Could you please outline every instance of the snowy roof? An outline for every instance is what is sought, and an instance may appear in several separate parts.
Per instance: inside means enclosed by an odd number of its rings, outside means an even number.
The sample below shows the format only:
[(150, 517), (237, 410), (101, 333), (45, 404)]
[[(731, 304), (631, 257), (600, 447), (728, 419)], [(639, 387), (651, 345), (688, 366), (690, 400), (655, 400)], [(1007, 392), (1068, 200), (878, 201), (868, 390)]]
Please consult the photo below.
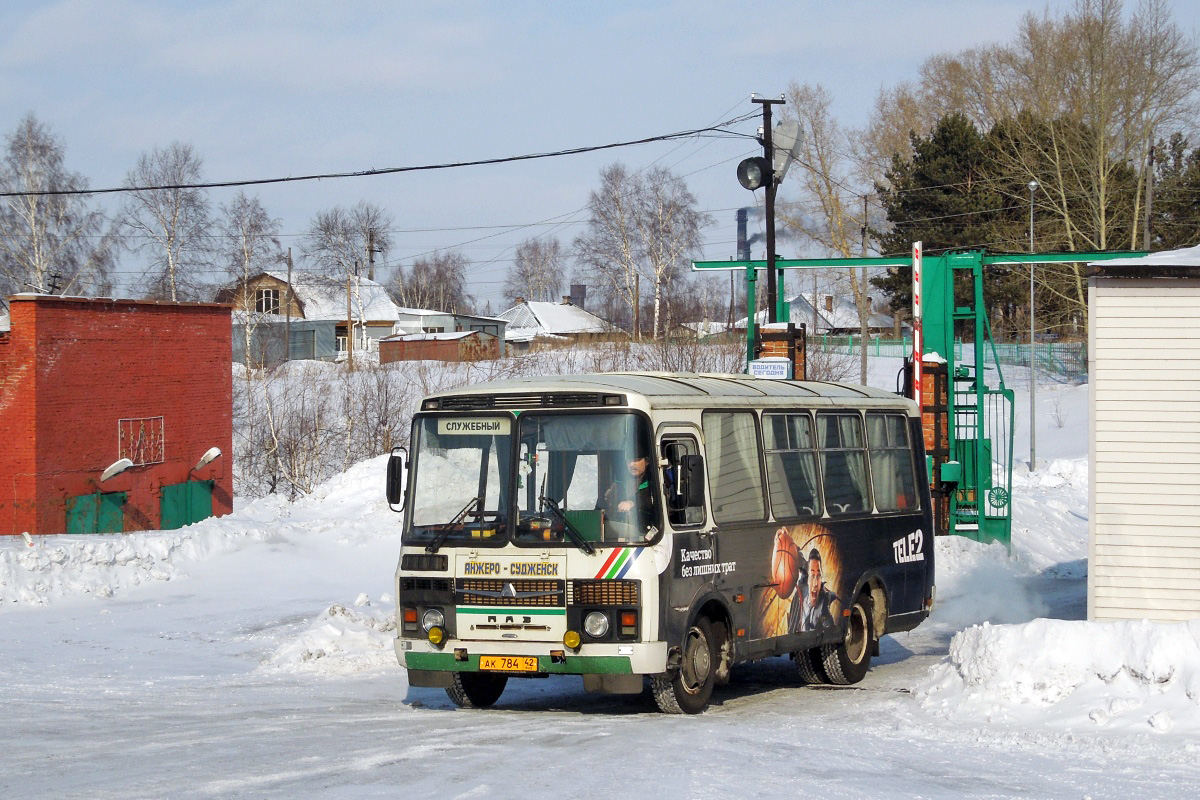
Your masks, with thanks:
[(690, 330), (700, 336), (708, 336), (726, 332), (727, 326), (725, 322), (709, 321), (698, 321), (681, 323), (680, 327)]
[(1093, 262), (1089, 262), (1089, 266), (1106, 267), (1125, 267), (1200, 266), (1200, 245), (1185, 248), (1157, 252), (1142, 256)]
[(516, 330), (531, 329), (538, 331), (538, 335), (549, 334), (555, 335), (589, 333), (605, 333), (613, 330), (613, 326), (596, 316), (575, 305), (538, 301), (526, 301), (515, 306), (498, 315), (498, 319), (507, 320), (509, 328), (505, 339), (516, 340)]
[(427, 341), (450, 340), (461, 339), (480, 332), (472, 331), (457, 331), (455, 332), (427, 333), (401, 334), (390, 336), (382, 339), (379, 341)]
[[(817, 293), (816, 331), (825, 331), (839, 329), (856, 329), (860, 327), (857, 305), (850, 297), (833, 295), (833, 310), (825, 310), (825, 298), (831, 296), (823, 293)], [(811, 293), (795, 295), (788, 300), (790, 309), (790, 321), (798, 326), (802, 323), (813, 328), (814, 312)], [(894, 327), (894, 319), (889, 315), (872, 311), (868, 319), (868, 327), (877, 329)], [(755, 314), (756, 323), (762, 324), (767, 318), (767, 310), (763, 309)], [(734, 326), (745, 328), (747, 318), (743, 317)]]
[[(345, 320), (347, 315), (347, 294), (345, 281), (315, 274), (292, 272), (292, 289), (303, 308), (304, 318), (311, 320)], [(355, 277), (352, 284), (351, 299), (352, 317), (358, 320), (396, 322), (399, 318), (396, 307), (381, 284), (364, 277)], [(271, 271), (266, 274), (282, 282), (287, 283), (287, 274)]]

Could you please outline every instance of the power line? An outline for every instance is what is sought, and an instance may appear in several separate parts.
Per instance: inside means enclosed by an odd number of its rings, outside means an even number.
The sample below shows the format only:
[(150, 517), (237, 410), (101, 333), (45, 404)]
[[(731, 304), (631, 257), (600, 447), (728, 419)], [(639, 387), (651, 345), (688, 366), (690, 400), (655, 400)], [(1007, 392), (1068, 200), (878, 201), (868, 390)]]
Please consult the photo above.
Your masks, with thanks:
[(597, 145), (577, 147), (555, 151), (459, 162), (384, 168), (349, 172), (228, 181), (106, 188), (102, 189), (77, 189), (0, 192), (0, 197), (24, 197), (70, 195), (93, 195), (162, 190), (227, 188), (245, 186), (384, 175), (500, 164), (581, 154), (663, 141), (671, 141), (717, 133), (732, 137), (744, 135), (726, 129), (730, 126), (744, 121), (754, 115), (746, 114), (712, 126), (633, 140)]

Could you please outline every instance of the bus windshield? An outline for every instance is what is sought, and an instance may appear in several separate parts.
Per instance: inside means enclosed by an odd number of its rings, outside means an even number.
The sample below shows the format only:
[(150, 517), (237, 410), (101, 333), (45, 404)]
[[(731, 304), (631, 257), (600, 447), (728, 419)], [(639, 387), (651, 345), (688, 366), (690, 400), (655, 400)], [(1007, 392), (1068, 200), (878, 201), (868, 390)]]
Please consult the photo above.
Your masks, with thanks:
[(420, 417), (414, 437), (414, 489), (409, 540), (434, 547), (470, 543), (498, 545), (508, 541), (529, 545), (551, 543), (589, 548), (593, 544), (642, 543), (654, 536), (660, 528), (655, 471), (646, 420), (629, 413), (555, 413), (526, 412), (517, 417)]

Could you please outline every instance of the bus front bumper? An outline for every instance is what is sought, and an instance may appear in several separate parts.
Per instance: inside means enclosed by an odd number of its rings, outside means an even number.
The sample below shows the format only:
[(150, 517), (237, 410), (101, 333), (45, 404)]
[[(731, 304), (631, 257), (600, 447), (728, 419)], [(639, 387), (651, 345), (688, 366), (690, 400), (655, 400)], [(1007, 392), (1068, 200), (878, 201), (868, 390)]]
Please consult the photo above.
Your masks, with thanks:
[(559, 644), (540, 642), (497, 642), (449, 640), (441, 649), (424, 640), (396, 638), (395, 648), (400, 664), (410, 670), (450, 672), (480, 671), (480, 656), (531, 656), (537, 658), (538, 670), (528, 674), (576, 674), (580, 675), (657, 674), (666, 671), (667, 647), (666, 642), (585, 644), (575, 652)]

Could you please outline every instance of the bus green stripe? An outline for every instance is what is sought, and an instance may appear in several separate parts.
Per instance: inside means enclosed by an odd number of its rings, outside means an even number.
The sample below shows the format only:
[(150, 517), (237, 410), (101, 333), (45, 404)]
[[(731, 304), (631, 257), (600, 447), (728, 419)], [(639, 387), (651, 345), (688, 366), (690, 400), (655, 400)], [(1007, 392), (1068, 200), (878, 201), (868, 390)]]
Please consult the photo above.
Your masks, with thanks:
[(566, 608), (531, 608), (523, 607), (519, 608), (503, 607), (457, 607), (458, 613), (481, 614), (493, 615), (497, 614), (514, 615), (538, 615), (565, 616)]

